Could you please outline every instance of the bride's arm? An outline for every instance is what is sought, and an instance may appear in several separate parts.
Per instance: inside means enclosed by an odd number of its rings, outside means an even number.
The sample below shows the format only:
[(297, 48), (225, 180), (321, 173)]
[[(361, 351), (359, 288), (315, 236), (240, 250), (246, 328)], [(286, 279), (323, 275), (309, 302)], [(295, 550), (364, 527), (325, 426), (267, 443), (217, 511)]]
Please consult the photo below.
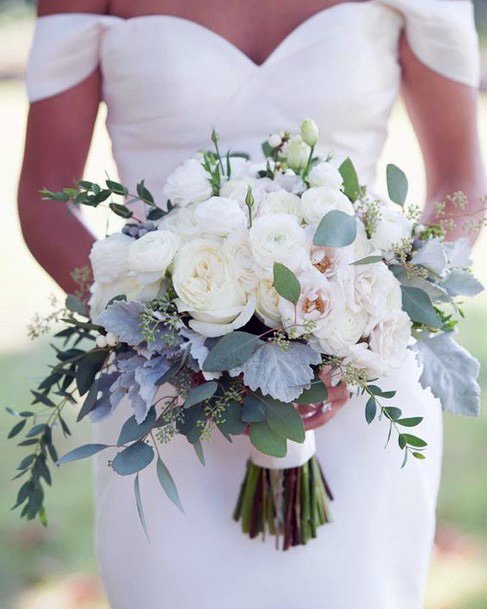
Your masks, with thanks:
[[(28, 117), (24, 157), (18, 192), (18, 204), (20, 221), (25, 241), (33, 255), (40, 264), (66, 292), (71, 292), (77, 287), (70, 274), (73, 270), (88, 265), (88, 254), (94, 239), (76, 214), (68, 213), (66, 205), (51, 201), (42, 201), (38, 192), (43, 187), (53, 190), (59, 190), (81, 177), (87, 157), (100, 100), (100, 75), (98, 70), (78, 85), (57, 95), (31, 104)], [(59, 0), (39, 0), (37, 13), (42, 16), (59, 12), (105, 12), (107, 2), (103, 0), (72, 0), (69, 4)]]
[[(487, 194), (485, 174), (483, 169), (479, 143), (477, 119), (477, 90), (444, 77), (428, 68), (415, 56), (404, 37), (401, 46), (401, 60), (403, 71), (403, 91), (405, 102), (420, 144), (424, 158), (427, 181), (427, 197), (423, 218), (425, 222), (435, 222), (437, 218), (436, 203), (445, 199), (447, 195), (461, 190), (468, 198), (468, 204), (465, 211), (468, 215), (457, 219), (456, 228), (448, 233), (449, 240), (467, 236), (473, 241), (479, 232), (464, 231), (465, 218), (479, 220), (483, 217), (481, 197)], [(445, 211), (454, 217), (461, 211), (449, 203)]]

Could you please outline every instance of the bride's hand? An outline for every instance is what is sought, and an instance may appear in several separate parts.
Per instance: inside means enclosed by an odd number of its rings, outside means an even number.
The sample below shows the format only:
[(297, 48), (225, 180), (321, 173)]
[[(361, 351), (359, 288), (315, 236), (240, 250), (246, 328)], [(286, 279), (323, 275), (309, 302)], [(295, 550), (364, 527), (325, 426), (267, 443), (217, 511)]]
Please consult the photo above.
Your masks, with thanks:
[(298, 406), (298, 411), (302, 418), (306, 430), (315, 429), (325, 424), (334, 417), (337, 412), (345, 405), (349, 398), (349, 392), (346, 384), (341, 384), (332, 387), (331, 382), (330, 369), (324, 368), (320, 374), (320, 378), (326, 385), (328, 392), (328, 398), (326, 402), (317, 404), (301, 405)]

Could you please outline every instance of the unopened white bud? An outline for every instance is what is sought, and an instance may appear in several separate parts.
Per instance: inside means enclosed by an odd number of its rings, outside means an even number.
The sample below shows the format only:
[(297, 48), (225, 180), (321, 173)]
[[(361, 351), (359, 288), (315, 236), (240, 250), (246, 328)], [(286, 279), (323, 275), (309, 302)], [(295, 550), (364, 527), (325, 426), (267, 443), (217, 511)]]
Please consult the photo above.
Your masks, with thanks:
[(276, 133), (270, 135), (268, 139), (268, 143), (271, 147), (272, 148), (276, 148), (280, 146), (282, 142), (282, 139), (280, 135)]
[(119, 341), (119, 339), (118, 335), (110, 331), (106, 333), (106, 341), (108, 345), (108, 346), (112, 347), (116, 346)]
[(106, 348), (108, 344), (105, 336), (100, 334), (100, 335), (97, 336), (95, 342), (97, 347), (100, 348)]
[(307, 119), (302, 122), (300, 129), (301, 129), (301, 134), (303, 139), (309, 146), (313, 147), (317, 144), (319, 136), (319, 131), (318, 127), (315, 122), (311, 119)]

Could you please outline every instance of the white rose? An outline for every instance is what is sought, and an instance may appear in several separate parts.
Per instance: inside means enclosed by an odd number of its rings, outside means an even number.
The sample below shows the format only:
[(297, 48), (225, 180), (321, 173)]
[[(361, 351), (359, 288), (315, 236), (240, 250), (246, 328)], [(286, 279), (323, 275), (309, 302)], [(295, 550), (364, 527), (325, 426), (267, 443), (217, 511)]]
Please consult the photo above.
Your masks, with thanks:
[(202, 234), (198, 224), (192, 204), (189, 206), (172, 210), (169, 214), (164, 217), (159, 225), (159, 230), (168, 230), (174, 233), (183, 241), (190, 240)]
[(252, 315), (255, 303), (243, 294), (233, 275), (232, 266), (219, 241), (203, 239), (196, 239), (183, 245), (174, 259), (172, 275), (174, 289), (179, 297), (176, 302), (180, 312), (188, 312), (193, 319), (189, 323), (190, 327), (199, 333), (208, 336), (220, 336), (245, 324)]
[(318, 127), (315, 122), (311, 119), (305, 119), (301, 124), (300, 128), (302, 137), (305, 142), (311, 147), (316, 146), (319, 136), (319, 131)]
[(381, 319), (373, 329), (370, 334), (369, 342), (370, 350), (378, 355), (388, 368), (397, 368), (401, 366), (404, 361), (408, 344), (411, 337), (411, 322), (409, 317), (403, 310), (398, 310), (389, 313)]
[(413, 226), (413, 222), (404, 215), (404, 213), (391, 205), (382, 205), (380, 209), (380, 218), (371, 237), (372, 246), (385, 252), (393, 250), (395, 245), (399, 244), (402, 240), (410, 238)]
[(272, 276), (274, 262), (280, 262), (293, 270), (301, 267), (305, 262), (307, 255), (306, 235), (295, 217), (287, 214), (273, 214), (262, 216), (256, 219), (249, 231), (250, 241), (253, 255), (256, 262), (267, 277)]
[(149, 284), (163, 277), (172, 262), (180, 243), (179, 239), (173, 232), (166, 230), (156, 230), (148, 233), (131, 244), (128, 251), (127, 262), (130, 271), (137, 279), (142, 284)]
[(370, 350), (368, 344), (364, 342), (361, 342), (354, 345), (349, 346), (344, 353), (344, 363), (345, 365), (349, 364), (358, 369), (366, 372), (366, 375), (368, 379), (378, 378), (384, 376), (388, 373), (389, 369), (387, 365), (378, 354)]
[(254, 292), (259, 279), (256, 273), (255, 264), (251, 249), (249, 236), (247, 231), (237, 231), (230, 234), (225, 240), (223, 245), (223, 249), (226, 254), (232, 268), (233, 275), (244, 293)]
[(309, 182), (312, 187), (322, 187), (322, 186), (330, 188), (334, 190), (341, 190), (343, 186), (343, 179), (338, 169), (330, 162), (321, 162), (313, 167), (309, 175)]
[(300, 221), (302, 220), (301, 199), (296, 195), (286, 191), (287, 190), (280, 190), (275, 192), (271, 192), (267, 194), (261, 205), (261, 214), (270, 214), (283, 213), (293, 215)]
[(144, 302), (149, 302), (155, 298), (159, 292), (161, 285), (160, 280), (150, 284), (140, 284), (135, 277), (127, 277), (127, 278), (108, 283), (103, 283), (95, 282), (91, 288), (91, 296), (89, 302), (91, 319), (95, 320), (98, 315), (102, 312), (110, 301), (116, 296), (125, 295), (128, 300), (138, 300)]
[(355, 267), (355, 276), (349, 300), (350, 306), (354, 311), (365, 311), (371, 316), (372, 320), (377, 320), (389, 312), (400, 311), (402, 307), (402, 296), (399, 282), (384, 263), (381, 262)]
[(226, 235), (236, 230), (245, 228), (247, 223), (245, 214), (236, 201), (228, 198), (214, 196), (207, 200), (197, 205), (194, 210), (194, 217), (200, 231), (207, 234), (216, 234), (222, 236)]
[(304, 169), (308, 162), (310, 151), (309, 145), (304, 141), (301, 135), (296, 135), (283, 145), (282, 153), (288, 164), (294, 171), (298, 172)]
[(335, 306), (332, 325), (328, 319), (325, 323), (319, 321), (313, 333), (318, 339), (320, 346), (324, 353), (332, 355), (342, 355), (348, 346), (356, 344), (365, 333), (368, 317), (366, 313), (362, 311), (356, 312), (352, 311), (348, 306), (342, 305), (341, 307)]
[(272, 280), (268, 279), (263, 279), (258, 285), (256, 295), (257, 302), (255, 311), (258, 318), (267, 326), (272, 328), (281, 326), (281, 316), (279, 306), (280, 297), (275, 288)]
[(316, 224), (320, 222), (323, 217), (329, 212), (333, 210), (338, 210), (352, 216), (355, 214), (353, 205), (347, 197), (342, 192), (323, 186), (319, 187), (313, 187), (305, 191), (302, 195), (303, 216), (307, 223), (312, 224)]
[(134, 243), (134, 239), (122, 233), (115, 233), (103, 239), (96, 241), (93, 245), (89, 256), (93, 271), (93, 275), (96, 282), (108, 283), (125, 278), (128, 272), (127, 257), (129, 248), (132, 243)]
[(184, 206), (190, 203), (203, 201), (209, 198), (212, 193), (209, 177), (199, 160), (193, 159), (189, 159), (175, 170), (167, 179), (163, 192), (166, 198), (170, 200), (173, 205)]

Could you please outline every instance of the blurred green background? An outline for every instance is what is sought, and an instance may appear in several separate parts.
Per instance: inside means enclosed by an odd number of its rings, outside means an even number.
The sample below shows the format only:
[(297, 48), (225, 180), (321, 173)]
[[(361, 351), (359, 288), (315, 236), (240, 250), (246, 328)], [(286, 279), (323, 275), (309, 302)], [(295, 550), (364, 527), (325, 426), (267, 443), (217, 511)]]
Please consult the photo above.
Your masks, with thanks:
[[(73, 464), (56, 472), (54, 485), (47, 502), (50, 524), (47, 529), (20, 521), (17, 512), (9, 511), (17, 487), (9, 480), (22, 452), (4, 440), (12, 422), (2, 407), (24, 408), (29, 402), (29, 388), (45, 372), (49, 355), (48, 342), (29, 343), (25, 328), (35, 312), (48, 313), (48, 294), (61, 296), (55, 285), (35, 263), (23, 243), (15, 210), (15, 196), (22, 151), (27, 106), (22, 78), (33, 26), (33, 10), (28, 2), (0, 0), (0, 177), (3, 213), (0, 228), (0, 258), (3, 277), (0, 301), (0, 568), (0, 609), (107, 609), (96, 574), (92, 544), (92, 508), (90, 467), (88, 463)], [(425, 609), (487, 609), (487, 400), (484, 396), (484, 412), (479, 421), (447, 417), (445, 421), (445, 458), (439, 508), (439, 522)], [(420, 155), (402, 106), (398, 104), (394, 111), (383, 162), (395, 162), (405, 169), (413, 185), (412, 198), (420, 202), (425, 188)], [(460, 341), (482, 361), (481, 383), (487, 397), (487, 294), (466, 305), (467, 319), (463, 325)], [(103, 177), (105, 170), (114, 175), (102, 107), (85, 176), (96, 180)], [(487, 284), (487, 237), (485, 233), (475, 248), (476, 274)], [(487, 45), (487, 0), (479, 0), (476, 5), (481, 41)], [(487, 93), (482, 93), (480, 101), (480, 125), (484, 156), (487, 151)], [(487, 46), (483, 46), (483, 86), (487, 88)], [(86, 424), (80, 432), (89, 438), (89, 429)]]

